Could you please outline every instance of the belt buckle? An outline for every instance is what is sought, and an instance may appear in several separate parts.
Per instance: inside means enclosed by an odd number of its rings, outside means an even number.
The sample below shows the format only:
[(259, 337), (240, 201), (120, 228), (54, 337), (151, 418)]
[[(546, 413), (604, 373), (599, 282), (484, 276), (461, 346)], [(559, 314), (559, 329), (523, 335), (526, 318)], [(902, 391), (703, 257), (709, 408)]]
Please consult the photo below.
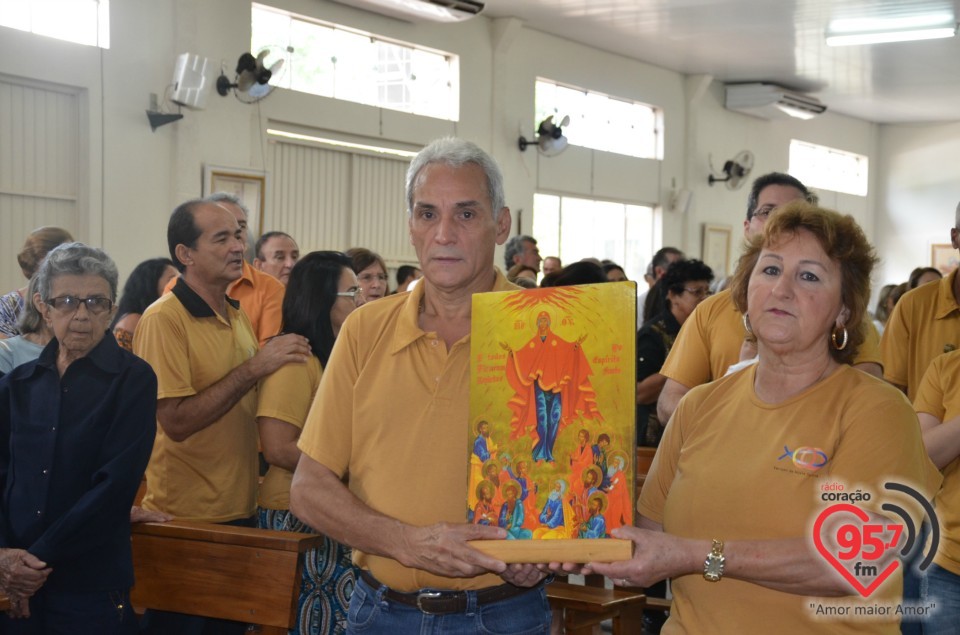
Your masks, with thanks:
[(439, 599), (444, 596), (441, 591), (427, 590), (421, 590), (417, 595), (416, 602), (417, 608), (423, 613), (433, 615), (435, 613), (423, 607), (423, 601), (425, 600), (429, 601)]

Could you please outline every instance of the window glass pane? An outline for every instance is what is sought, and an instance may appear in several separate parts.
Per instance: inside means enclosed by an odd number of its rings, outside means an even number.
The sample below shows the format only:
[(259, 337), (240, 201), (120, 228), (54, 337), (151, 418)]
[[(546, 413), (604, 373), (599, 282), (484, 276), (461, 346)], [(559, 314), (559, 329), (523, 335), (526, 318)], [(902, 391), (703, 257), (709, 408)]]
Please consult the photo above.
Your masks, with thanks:
[(375, 35), (303, 18), (271, 7), (254, 4), (252, 10), (252, 53), (267, 47), (287, 48), (290, 63), (276, 85), (313, 94), (449, 120), (459, 120), (459, 62), (457, 56), (385, 39)]
[(789, 172), (809, 187), (835, 191), (860, 196), (866, 196), (868, 189), (868, 157), (828, 147), (791, 139), (790, 147)]
[(290, 72), (286, 74), (287, 87), (292, 89), (328, 97), (332, 97), (334, 93), (335, 72), (334, 61), (335, 56), (333, 40), (333, 29), (318, 27), (301, 22), (290, 20), (289, 46), (293, 49)]
[(570, 123), (563, 131), (570, 144), (644, 158), (659, 158), (657, 110), (651, 106), (609, 96), (599, 93), (560, 85), (553, 81), (540, 79), (535, 83), (535, 117), (537, 127), (548, 115), (554, 115), (554, 122), (560, 122), (564, 116), (570, 116)]
[(649, 207), (571, 197), (536, 194), (534, 200), (533, 236), (537, 239), (541, 256), (558, 255), (565, 265), (586, 258), (609, 259), (621, 265), (630, 280), (641, 281), (643, 273), (653, 254), (653, 209)]
[(66, 41), (109, 49), (109, 0), (0, 0), (0, 25)]
[(560, 257), (563, 263), (560, 247), (560, 197), (546, 194), (534, 194), (533, 236), (537, 239), (541, 257), (554, 256)]

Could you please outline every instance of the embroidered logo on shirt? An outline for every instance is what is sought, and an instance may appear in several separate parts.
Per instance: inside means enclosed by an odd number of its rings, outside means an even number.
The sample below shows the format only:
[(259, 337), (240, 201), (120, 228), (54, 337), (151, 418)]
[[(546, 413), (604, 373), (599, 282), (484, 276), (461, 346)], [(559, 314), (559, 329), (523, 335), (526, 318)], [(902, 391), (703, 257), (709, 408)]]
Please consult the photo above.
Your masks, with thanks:
[(804, 446), (791, 451), (785, 444), (783, 454), (778, 458), (778, 462), (787, 459), (792, 460), (793, 465), (808, 472), (816, 472), (828, 462), (827, 454), (819, 448)]

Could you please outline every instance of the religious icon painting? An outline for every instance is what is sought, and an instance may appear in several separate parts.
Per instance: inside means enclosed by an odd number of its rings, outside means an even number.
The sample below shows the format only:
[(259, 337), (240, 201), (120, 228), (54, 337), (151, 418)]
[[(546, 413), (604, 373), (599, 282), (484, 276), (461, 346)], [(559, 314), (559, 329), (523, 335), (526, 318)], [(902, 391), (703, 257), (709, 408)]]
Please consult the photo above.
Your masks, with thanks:
[(473, 296), (471, 342), (471, 381), (469, 447), (470, 464), (466, 500), (468, 522), (504, 527), (508, 539), (471, 544), (508, 562), (594, 561), (630, 558), (629, 541), (607, 540), (614, 528), (633, 524), (635, 505), (635, 393), (636, 286), (632, 281), (479, 294)]

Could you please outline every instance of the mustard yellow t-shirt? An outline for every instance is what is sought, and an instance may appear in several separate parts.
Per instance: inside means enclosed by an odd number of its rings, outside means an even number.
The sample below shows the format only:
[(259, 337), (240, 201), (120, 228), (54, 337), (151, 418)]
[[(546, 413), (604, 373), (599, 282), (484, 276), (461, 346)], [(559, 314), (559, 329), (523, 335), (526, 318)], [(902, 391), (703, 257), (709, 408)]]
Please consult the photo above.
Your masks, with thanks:
[[(734, 304), (730, 290), (724, 290), (702, 301), (685, 321), (663, 366), (659, 373), (689, 388), (700, 385), (724, 376), (730, 366), (738, 362), (742, 345), (746, 336), (742, 315)], [(870, 363), (881, 364), (879, 333), (869, 318), (863, 320), (865, 339), (854, 359), (853, 364)]]
[[(424, 332), (418, 325), (419, 305), (425, 285), (417, 285), (412, 292), (390, 296), (363, 306), (349, 316), (341, 329), (299, 442), (300, 450), (341, 477), (349, 472), (349, 489), (372, 509), (417, 527), (441, 522), (464, 523), (468, 480), (470, 353), (470, 335), (453, 344), (449, 351), (437, 334)], [(380, 582), (403, 592), (429, 587), (443, 589), (478, 589), (502, 584), (500, 577), (490, 574), (469, 578), (447, 578), (404, 566), (394, 560), (353, 550), (355, 564), (370, 571)], [(516, 290), (498, 270), (492, 291)]]
[[(256, 510), (256, 495), (258, 476), (256, 411), (257, 395), (254, 387), (221, 418), (206, 428), (179, 442), (170, 439), (159, 424), (151, 458), (146, 471), (147, 487), (142, 504), (144, 508), (169, 513), (178, 519), (220, 523), (252, 516)], [(158, 399), (190, 397), (218, 382), (235, 368), (255, 355), (259, 346), (248, 319), (236, 305), (228, 302), (226, 320), (214, 312), (181, 278), (171, 292), (146, 309), (138, 324), (133, 343), (134, 352), (150, 364), (158, 378)]]
[[(940, 481), (934, 467), (927, 458), (914, 411), (901, 393), (881, 380), (843, 365), (816, 385), (777, 405), (760, 402), (754, 391), (756, 365), (688, 392), (668, 425), (640, 497), (638, 509), (642, 515), (661, 523), (666, 533), (695, 539), (732, 541), (792, 538), (809, 538), (811, 558), (819, 558), (812, 541), (812, 527), (818, 513), (831, 504), (822, 500), (821, 484), (839, 481), (852, 491), (857, 487), (870, 488), (874, 510), (882, 501), (886, 480), (909, 483), (929, 495)], [(817, 622), (808, 606), (820, 600), (778, 591), (729, 577), (712, 584), (699, 575), (684, 575), (673, 580), (674, 609), (662, 633), (708, 633), (715, 635), (774, 632), (778, 635), (820, 633), (899, 633), (897, 617), (883, 623), (857, 619)], [(845, 604), (895, 603), (903, 590), (899, 570), (865, 601), (857, 594), (842, 598)]]
[(911, 401), (915, 399), (920, 382), (930, 363), (937, 356), (960, 348), (960, 308), (952, 292), (957, 270), (935, 284), (925, 284), (905, 294), (896, 305), (885, 328), (881, 343), (885, 378), (892, 383), (907, 387), (907, 394)]
[[(302, 431), (322, 374), (322, 368), (318, 358), (312, 355), (306, 364), (286, 364), (264, 380), (260, 387), (257, 417), (267, 417), (286, 422)], [(288, 510), (290, 505), (290, 489), (293, 473), (281, 467), (271, 465), (260, 486), (258, 505), (262, 507), (275, 510)]]
[[(942, 423), (960, 415), (960, 351), (937, 356), (930, 364), (919, 386), (914, 404), (915, 411), (929, 414), (937, 418)], [(960, 456), (942, 469), (943, 482), (935, 500), (936, 511), (941, 529), (940, 543), (933, 562), (960, 576)]]

